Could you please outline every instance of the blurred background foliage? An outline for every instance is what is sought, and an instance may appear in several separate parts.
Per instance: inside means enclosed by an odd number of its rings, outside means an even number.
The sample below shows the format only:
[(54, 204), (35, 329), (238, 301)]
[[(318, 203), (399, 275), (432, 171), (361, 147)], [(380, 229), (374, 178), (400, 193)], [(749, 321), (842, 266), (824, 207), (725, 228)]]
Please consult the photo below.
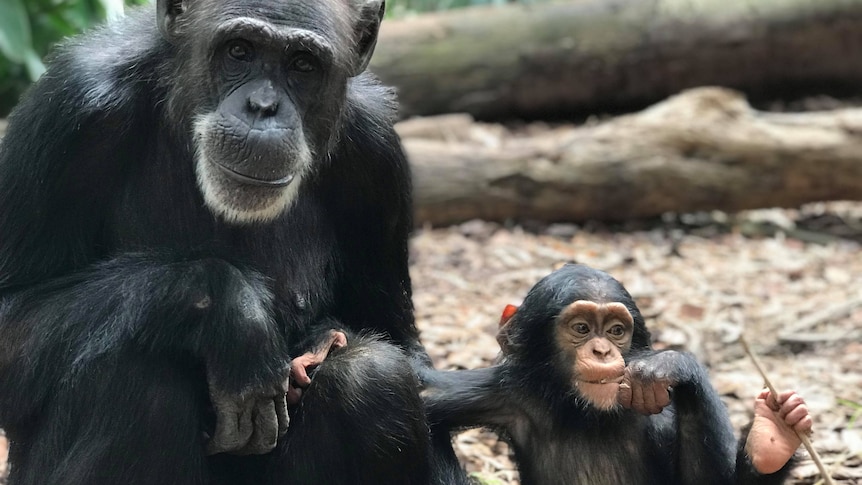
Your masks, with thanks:
[[(0, 117), (5, 116), (14, 105), (23, 91), (44, 72), (43, 58), (57, 42), (103, 21), (121, 15), (124, 7), (147, 3), (151, 0), (0, 0)], [(420, 12), (444, 10), (484, 4), (531, 3), (538, 0), (387, 0), (388, 16), (402, 16)]]
[(122, 15), (124, 5), (145, 4), (150, 0), (88, 0), (0, 0), (0, 116), (5, 115), (18, 99), (22, 91), (44, 71), (43, 58), (50, 50), (52, 46), (65, 37), (75, 34), (106, 19)]

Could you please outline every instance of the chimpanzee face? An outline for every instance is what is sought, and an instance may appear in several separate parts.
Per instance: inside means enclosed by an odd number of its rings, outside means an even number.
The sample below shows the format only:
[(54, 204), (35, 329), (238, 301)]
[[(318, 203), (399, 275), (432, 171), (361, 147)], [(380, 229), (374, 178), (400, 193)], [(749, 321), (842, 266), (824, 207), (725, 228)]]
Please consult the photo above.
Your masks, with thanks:
[(571, 379), (570, 384), (579, 396), (599, 410), (608, 410), (616, 407), (620, 383), (622, 382), (625, 366), (623, 355), (630, 349), (634, 325), (634, 321), (626, 306), (618, 302), (598, 303), (593, 301), (577, 300), (572, 303), (561, 312), (555, 323), (555, 335), (559, 358), (570, 371)]
[[(199, 84), (196, 105), (192, 109), (197, 180), (208, 208), (230, 223), (266, 222), (275, 219), (295, 201), (302, 182), (321, 160), (325, 160), (340, 127), (348, 78), (363, 71), (373, 48), (382, 9), (381, 0), (312, 0), (226, 0), (207, 2), (203, 0), (174, 0), (165, 5), (167, 20), (163, 29), (171, 40), (189, 42), (180, 50), (191, 73), (184, 81)], [(192, 90), (185, 85), (180, 91), (188, 93)]]
[(545, 380), (545, 384), (560, 391), (581, 406), (585, 406), (601, 411), (612, 411), (618, 408), (618, 397), (624, 381), (626, 366), (625, 359), (635, 347), (639, 349), (644, 345), (637, 340), (649, 338), (643, 320), (632, 298), (621, 284), (606, 273), (581, 265), (566, 265), (543, 279), (532, 288), (520, 307), (508, 306), (502, 317), (498, 341), (504, 356), (527, 369), (546, 369), (550, 371), (536, 377)]

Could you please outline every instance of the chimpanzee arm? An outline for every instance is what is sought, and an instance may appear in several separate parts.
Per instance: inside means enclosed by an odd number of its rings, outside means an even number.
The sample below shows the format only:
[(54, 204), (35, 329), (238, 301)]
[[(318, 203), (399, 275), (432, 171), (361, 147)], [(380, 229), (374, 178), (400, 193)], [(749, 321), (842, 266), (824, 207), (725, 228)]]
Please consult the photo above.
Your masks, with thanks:
[[(792, 460), (773, 473), (762, 474), (754, 468), (746, 450), (747, 429), (743, 431), (743, 437), (733, 453), (735, 442), (726, 409), (713, 387), (709, 383), (708, 374), (690, 353), (667, 351), (656, 353), (651, 357), (633, 364), (627, 372), (644, 375), (652, 375), (652, 382), (661, 381), (663, 376), (667, 376), (673, 391), (673, 402), (676, 413), (676, 432), (678, 443), (678, 472), (684, 483), (690, 484), (705, 483), (733, 483), (743, 485), (770, 485), (784, 483), (792, 464)], [(645, 366), (638, 371), (639, 365)]]
[[(646, 414), (655, 413), (655, 409), (650, 410), (656, 401), (660, 401), (668, 386), (672, 387), (672, 401), (677, 419), (671, 421), (653, 419), (653, 431), (660, 441), (662, 436), (676, 442), (677, 472), (682, 484), (723, 484), (732, 483), (735, 465), (736, 445), (731, 424), (724, 406), (718, 395), (709, 382), (707, 373), (692, 354), (686, 352), (668, 351), (654, 352), (650, 351), (635, 355), (627, 365), (624, 383), (631, 386), (632, 401), (640, 401), (640, 406), (645, 402)], [(633, 408), (643, 412), (638, 403), (634, 403)], [(675, 432), (675, 438), (667, 435)]]
[(59, 381), (87, 373), (92, 361), (130, 351), (166, 357), (188, 355), (197, 357), (211, 384), (227, 393), (238, 394), (266, 387), (285, 380), (287, 375), (287, 353), (279, 330), (270, 316), (271, 295), (262, 278), (252, 272), (239, 269), (221, 260), (171, 261), (131, 253), (27, 289), (0, 289), (0, 332), (4, 337), (0, 346), (0, 409), (2, 424), (13, 428), (33, 418)]
[(511, 403), (510, 396), (501, 386), (501, 375), (505, 367), (498, 365), (480, 369), (448, 371), (424, 370), (419, 374), (423, 385), (422, 396), (431, 425), (442, 425), (447, 428), (488, 426), (494, 428), (505, 427), (507, 430), (516, 417), (516, 408)]

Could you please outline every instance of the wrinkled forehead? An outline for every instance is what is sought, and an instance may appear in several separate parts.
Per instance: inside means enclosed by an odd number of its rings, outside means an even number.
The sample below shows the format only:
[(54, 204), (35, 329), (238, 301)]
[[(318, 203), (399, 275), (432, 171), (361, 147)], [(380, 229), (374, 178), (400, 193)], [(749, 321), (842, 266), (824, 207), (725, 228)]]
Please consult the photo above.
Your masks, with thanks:
[(631, 314), (628, 309), (623, 303), (617, 302), (600, 302), (588, 300), (576, 300), (564, 309), (558, 317), (558, 322), (563, 322), (574, 317), (587, 316), (595, 320), (602, 322), (610, 318), (622, 322), (628, 326), (632, 326), (634, 322)]
[(306, 31), (339, 46), (349, 45), (352, 40), (353, 10), (350, 6), (350, 0), (204, 0), (209, 4), (207, 13), (214, 22), (216, 29), (238, 24), (268, 26), (271, 33), (288, 34), (295, 31)]

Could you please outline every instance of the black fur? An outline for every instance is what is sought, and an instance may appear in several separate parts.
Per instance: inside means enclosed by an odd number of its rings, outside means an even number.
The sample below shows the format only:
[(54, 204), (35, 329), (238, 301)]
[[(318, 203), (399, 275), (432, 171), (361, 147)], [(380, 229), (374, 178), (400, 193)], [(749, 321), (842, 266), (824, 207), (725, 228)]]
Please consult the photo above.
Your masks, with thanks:
[[(217, 107), (215, 81), (196, 50), (206, 39), (184, 44), (161, 36), (153, 6), (134, 11), (123, 20), (59, 47), (46, 73), (17, 106), (0, 149), (0, 423), (12, 441), (10, 485), (319, 483), (394, 484), (454, 483), (465, 480), (446, 437), (429, 437), (411, 366), (428, 364), (414, 324), (406, 244), (411, 224), (410, 173), (392, 124), (394, 105), (392, 93), (367, 74), (350, 77), (366, 60), (351, 60), (351, 52), (372, 42), (362, 18), (342, 1), (273, 2), (258, 0), (188, 0), (191, 10), (201, 9), (193, 22), (175, 25), (180, 33), (193, 36), (206, 21), (220, 21), (242, 13), (314, 30), (334, 46), (330, 91), (315, 97), (314, 103), (329, 103), (318, 119), (312, 109), (303, 111), (303, 123), (314, 150), (313, 165), (292, 207), (270, 221), (230, 225), (206, 207), (195, 177), (194, 119)], [(207, 390), (207, 374), (224, 390), (240, 392), (282, 381), (295, 347), (315, 325), (333, 321), (354, 332), (373, 332), (386, 340), (359, 337), (320, 368), (299, 413), (275, 452), (256, 457), (205, 456), (203, 431), (212, 427)]]
[[(622, 484), (630, 485), (773, 484), (783, 483), (788, 467), (773, 475), (759, 475), (744, 453), (744, 442), (737, 448), (726, 410), (708, 380), (708, 375), (691, 354), (673, 351), (651, 351), (648, 333), (634, 301), (621, 284), (606, 274), (581, 265), (567, 265), (542, 280), (530, 291), (506, 329), (508, 349), (501, 362), (489, 368), (459, 371), (423, 371), (422, 376), (426, 389), (423, 394), (432, 425), (463, 427), (482, 425), (496, 430), (512, 445), (523, 485)], [(675, 383), (671, 405), (658, 415), (644, 416), (621, 408), (608, 411), (595, 410), (572, 389), (569, 369), (559, 369), (553, 358), (557, 344), (553, 340), (554, 320), (567, 305), (576, 300), (623, 303), (635, 319), (632, 349), (624, 355), (627, 365), (635, 367), (644, 379), (670, 377)]]

